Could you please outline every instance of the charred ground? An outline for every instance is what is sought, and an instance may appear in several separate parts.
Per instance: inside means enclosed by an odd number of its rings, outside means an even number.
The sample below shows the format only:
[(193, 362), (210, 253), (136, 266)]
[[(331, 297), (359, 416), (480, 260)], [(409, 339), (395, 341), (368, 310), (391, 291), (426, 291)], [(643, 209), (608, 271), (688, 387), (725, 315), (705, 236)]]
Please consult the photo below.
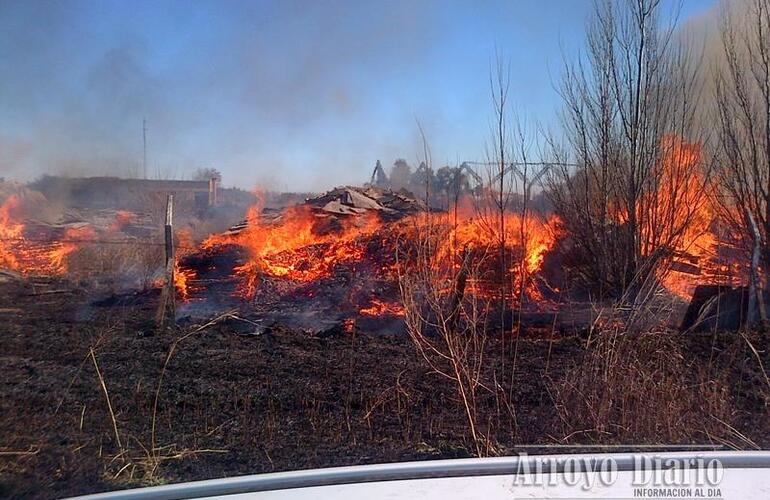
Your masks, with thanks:
[[(155, 295), (138, 295), (131, 300), (96, 304), (85, 290), (71, 289), (64, 293), (42, 293), (27, 283), (0, 283), (0, 346), (3, 368), (0, 403), (0, 495), (8, 497), (56, 497), (141, 485), (317, 467), (468, 456), (472, 453), (463, 413), (451, 383), (426, 369), (407, 337), (332, 330), (314, 335), (279, 327), (252, 336), (253, 329), (236, 317), (222, 318), (210, 326), (188, 325), (163, 334), (151, 335)], [(501, 453), (512, 453), (520, 444), (595, 444), (588, 436), (566, 436), (554, 389), (585, 354), (585, 338), (578, 334), (553, 337), (544, 332), (519, 339), (519, 361), (515, 370), (514, 417), (491, 396), (480, 399), (482, 419), (500, 421), (495, 439)], [(729, 374), (734, 429), (760, 447), (770, 446), (770, 423), (762, 397), (761, 376), (754, 356), (735, 335), (685, 337), (670, 333), (685, 347), (687, 366), (712, 366)], [(719, 436), (700, 435), (701, 442), (721, 446), (751, 447), (726, 428)], [(490, 338), (489, 370), (500, 363), (507, 346), (498, 337)], [(110, 399), (121, 446), (118, 442), (99, 375), (103, 378)], [(157, 391), (155, 450), (152, 454), (152, 415)], [(163, 374), (163, 367), (175, 341), (187, 335), (176, 347)]]

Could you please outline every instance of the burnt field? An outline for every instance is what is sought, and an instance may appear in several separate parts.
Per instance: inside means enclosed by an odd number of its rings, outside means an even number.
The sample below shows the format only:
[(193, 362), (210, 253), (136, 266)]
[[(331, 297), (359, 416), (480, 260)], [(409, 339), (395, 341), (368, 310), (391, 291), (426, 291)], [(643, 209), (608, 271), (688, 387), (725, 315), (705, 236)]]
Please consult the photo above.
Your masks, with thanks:
[[(115, 305), (96, 302), (85, 290), (74, 287), (63, 293), (45, 293), (27, 283), (0, 283), (2, 378), (0, 389), (0, 495), (7, 497), (56, 497), (133, 486), (313, 467), (472, 456), (476, 453), (453, 382), (429, 370), (405, 335), (375, 335), (356, 329), (311, 334), (278, 326), (256, 334), (236, 315), (178, 327), (161, 334), (150, 334), (158, 293), (153, 291)], [(603, 435), (572, 431), (570, 400), (559, 393), (575, 382), (575, 372), (590, 356), (585, 335), (528, 335), (518, 339), (490, 336), (484, 370), (499, 371), (514, 343), (518, 349), (517, 364), (501, 370), (514, 378), (508, 401), (494, 390), (479, 393), (477, 412), (496, 453), (508, 454), (525, 444), (655, 444), (676, 442), (746, 449), (770, 446), (770, 429), (762, 377), (753, 353), (736, 334), (684, 336), (667, 331), (665, 340), (679, 346), (661, 355), (680, 370), (685, 388), (696, 394), (703, 366), (725, 378), (711, 401), (686, 401), (675, 417), (665, 407), (673, 387), (660, 386), (673, 374), (657, 372), (657, 390), (644, 395), (647, 399), (615, 401), (614, 425)], [(638, 441), (624, 440), (622, 426), (633, 428)], [(638, 431), (648, 418), (659, 419), (646, 434)], [(730, 404), (726, 414), (719, 413), (722, 399)]]
[[(110, 209), (67, 209), (48, 223), (32, 218), (47, 201), (23, 189), (8, 198), (3, 206), (0, 273), (0, 496), (54, 497), (136, 486), (284, 470), (397, 461), (579, 450), (609, 445), (621, 450), (650, 445), (697, 445), (712, 449), (755, 449), (770, 446), (767, 335), (746, 327), (745, 288), (712, 285), (730, 254), (685, 255), (692, 264), (662, 275), (644, 301), (587, 300), (579, 285), (586, 268), (575, 262), (574, 242), (554, 214), (504, 212), (499, 219), (476, 205), (438, 211), (405, 194), (386, 189), (344, 187), (287, 207), (250, 206), (242, 223), (221, 227), (214, 207), (198, 214), (182, 205), (171, 228), (160, 198), (149, 213)], [(168, 239), (159, 238), (165, 219)]]
[(411, 7), (352, 3), (341, 8), (256, 5), (146, 7), (79, 4), (40, 8), (28, 0), (0, 10), (0, 44), (15, 69), (0, 84), (11, 105), (0, 119), (0, 318), (0, 498), (50, 498), (212, 478), (335, 466), (455, 458), (586, 452), (770, 449), (770, 0), (573, 2), (545, 20), (540, 2), (486, 2), (481, 6)]
[[(4, 285), (2, 293), (2, 339), (3, 365), (1, 442), (5, 451), (28, 452), (2, 456), (2, 494), (53, 496), (98, 491), (139, 484), (221, 477), (229, 475), (376, 462), (469, 456), (464, 417), (450, 385), (425, 370), (406, 337), (339, 331), (316, 335), (276, 327), (257, 336), (246, 334), (240, 320), (227, 319), (196, 332), (197, 326), (145, 337), (153, 307), (93, 307), (83, 291), (43, 298), (25, 295), (26, 291)], [(500, 433), (501, 444), (552, 442), (556, 421), (543, 373), (550, 346), (552, 363), (549, 376), (557, 377), (580, 350), (578, 339), (570, 338), (549, 343), (533, 339), (522, 340), (521, 386), (516, 396), (517, 422)], [(189, 332), (195, 332), (177, 345), (160, 385), (156, 418), (155, 456), (151, 452), (153, 406), (160, 376), (172, 343)], [(110, 399), (121, 444), (117, 443), (113, 423), (90, 350), (94, 353)], [(493, 413), (489, 407), (489, 417), (509, 420), (508, 416)]]
[[(494, 212), (482, 197), (466, 197), (448, 209), (437, 209), (405, 192), (385, 188), (345, 186), (288, 206), (196, 207), (175, 196), (156, 196), (143, 212), (122, 208), (54, 207), (46, 196), (16, 185), (0, 208), (0, 351), (3, 355), (0, 422), (0, 495), (54, 497), (146, 485), (265, 472), (368, 463), (594, 449), (632, 449), (652, 445), (695, 445), (710, 449), (758, 449), (770, 445), (767, 336), (748, 322), (748, 291), (737, 245), (717, 231), (693, 234), (695, 244), (678, 243), (665, 263), (633, 287), (634, 297), (596, 296), (589, 286), (593, 262), (575, 249), (578, 242), (557, 214), (520, 209)], [(53, 214), (40, 221), (41, 206)]]

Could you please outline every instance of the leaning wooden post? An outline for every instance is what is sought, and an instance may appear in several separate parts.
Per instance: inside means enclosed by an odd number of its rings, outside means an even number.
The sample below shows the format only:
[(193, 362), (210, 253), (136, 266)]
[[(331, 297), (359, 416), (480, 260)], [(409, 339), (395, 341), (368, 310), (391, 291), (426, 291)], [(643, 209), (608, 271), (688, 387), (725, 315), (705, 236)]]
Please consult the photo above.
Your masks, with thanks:
[(167, 201), (164, 230), (165, 254), (165, 283), (161, 295), (159, 306), (156, 317), (156, 323), (159, 329), (164, 329), (167, 324), (166, 317), (170, 317), (172, 322), (175, 321), (175, 278), (174, 274), (175, 262), (173, 238), (173, 194), (168, 194)]
[(765, 330), (768, 322), (764, 299), (764, 293), (761, 286), (759, 276), (759, 269), (761, 249), (761, 237), (759, 229), (755, 220), (751, 212), (747, 209), (747, 218), (749, 222), (754, 242), (750, 269), (749, 300), (747, 315), (747, 325), (750, 327), (755, 327), (759, 324)]

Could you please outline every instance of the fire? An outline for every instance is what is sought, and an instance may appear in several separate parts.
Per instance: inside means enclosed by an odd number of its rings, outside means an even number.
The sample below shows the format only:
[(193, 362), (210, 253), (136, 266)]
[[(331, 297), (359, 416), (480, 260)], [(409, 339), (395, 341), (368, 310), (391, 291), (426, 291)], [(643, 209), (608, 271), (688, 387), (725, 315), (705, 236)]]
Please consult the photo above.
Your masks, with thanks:
[(186, 301), (189, 299), (190, 291), (190, 282), (196, 277), (196, 273), (194, 269), (184, 268), (180, 265), (180, 260), (185, 256), (192, 252), (196, 248), (191, 229), (181, 229), (176, 234), (176, 247), (174, 267), (174, 284), (178, 295), (181, 300)]
[[(643, 249), (643, 254), (649, 254), (657, 236), (660, 241), (673, 241), (674, 260), (681, 259), (693, 261), (699, 268), (708, 267), (709, 263), (716, 255), (717, 238), (709, 228), (716, 218), (716, 211), (710, 201), (713, 195), (710, 183), (704, 179), (700, 167), (703, 150), (699, 144), (685, 142), (678, 136), (670, 135), (664, 137), (661, 142), (662, 157), (658, 163), (654, 175), (657, 181), (657, 188), (650, 194), (649, 205), (652, 210), (653, 218), (647, 218), (649, 224), (642, 228), (643, 241), (650, 246)], [(703, 281), (702, 276), (671, 271), (661, 275), (661, 282), (669, 291), (685, 299), (689, 299), (696, 284)], [(675, 231), (682, 231), (678, 236)]]
[(50, 250), (49, 257), (52, 268), (59, 274), (64, 274), (67, 270), (67, 264), (66, 260), (67, 256), (77, 249), (82, 242), (91, 241), (96, 238), (96, 233), (91, 226), (85, 226), (78, 228), (67, 228), (64, 232), (60, 241), (53, 245)]
[(14, 247), (14, 243), (22, 240), (24, 226), (13, 219), (12, 214), (19, 206), (20, 200), (18, 196), (12, 194), (0, 207), (0, 266), (14, 270), (19, 270), (21, 266)]
[[(307, 284), (329, 277), (343, 268), (354, 273), (360, 264), (366, 263), (368, 271), (387, 281), (395, 279), (395, 272), (400, 266), (410, 266), (409, 247), (417, 241), (416, 234), (426, 234), (441, 227), (431, 262), (438, 266), (458, 267), (459, 248), (471, 252), (489, 272), (469, 279), (468, 291), (490, 298), (499, 296), (500, 282), (494, 278), (500, 238), (495, 228), (497, 221), (483, 216), (469, 206), (453, 214), (433, 214), (419, 213), (394, 222), (383, 223), (375, 211), (344, 217), (332, 217), (308, 204), (288, 208), (279, 216), (269, 220), (258, 205), (249, 208), (244, 229), (211, 236), (202, 243), (202, 251), (213, 253), (224, 251), (224, 247), (233, 245), (246, 250), (247, 259), (232, 270), (240, 278), (236, 294), (243, 298), (252, 299), (264, 278), (279, 278), (298, 285)], [(537, 280), (545, 255), (555, 246), (557, 218), (545, 220), (535, 215), (523, 216), (509, 212), (504, 215), (506, 262), (509, 267), (504, 274), (510, 285), (503, 287), (508, 301), (518, 301), (522, 294), (531, 301), (544, 300)], [(403, 307), (374, 297), (369, 304), (359, 310), (360, 315), (373, 316), (387, 314), (404, 315)], [(190, 277), (181, 272), (177, 285), (181, 295), (185, 296)], [(407, 249), (400, 263), (396, 262), (396, 248), (399, 244)]]
[[(438, 253), (439, 259), (449, 259), (461, 249), (473, 252), (486, 262), (484, 267), (499, 274), (499, 246), (504, 243), (507, 274), (505, 279), (512, 280), (505, 293), (510, 296), (512, 301), (516, 302), (522, 293), (529, 299), (535, 301), (543, 301), (544, 299), (534, 279), (541, 271), (545, 255), (553, 249), (557, 239), (559, 219), (555, 215), (546, 220), (532, 214), (505, 213), (501, 222), (496, 214), (488, 217), (462, 209), (457, 219), (450, 222), (452, 227), (448, 237), (444, 241)], [(492, 297), (499, 294), (494, 290), (502, 284), (499, 276), (485, 284), (473, 280), (470, 285), (474, 293)]]
[(302, 205), (288, 209), (277, 222), (264, 222), (261, 218), (261, 209), (258, 205), (249, 209), (246, 228), (238, 234), (213, 235), (203, 242), (203, 249), (212, 250), (221, 245), (236, 244), (248, 250), (251, 260), (234, 270), (246, 280), (244, 295), (253, 296), (261, 275), (286, 278), (298, 282), (307, 283), (330, 275), (334, 267), (342, 263), (360, 261), (365, 253), (361, 237), (373, 234), (380, 226), (380, 220), (375, 216), (342, 220), (337, 227), (328, 228), (325, 232), (320, 229), (326, 220), (315, 215), (310, 207)]
[(111, 232), (120, 232), (132, 224), (133, 224), (136, 218), (136, 214), (132, 212), (125, 210), (117, 210), (115, 216), (115, 221), (110, 225), (109, 230)]
[(174, 269), (174, 284), (180, 299), (186, 302), (189, 298), (189, 282), (196, 277), (194, 270), (181, 268), (177, 260)]
[(92, 240), (95, 236), (95, 232), (91, 226), (74, 227), (66, 228), (60, 236), (50, 240), (42, 238), (28, 238), (25, 233), (26, 227), (19, 219), (17, 215), (21, 208), (22, 199), (17, 195), (10, 195), (0, 207), (0, 266), (25, 274), (42, 274), (61, 275), (67, 271), (67, 256), (78, 248), (80, 242)]
[(388, 303), (376, 298), (371, 298), (368, 307), (362, 308), (359, 310), (359, 314), (366, 316), (379, 316), (386, 315), (403, 316), (405, 315), (405, 311), (402, 305), (397, 303)]
[[(637, 220), (641, 221), (639, 251), (643, 257), (648, 257), (663, 247), (668, 247), (674, 263), (674, 271), (665, 266), (659, 277), (661, 283), (668, 291), (684, 299), (689, 299), (696, 285), (704, 282), (701, 272), (716, 273), (714, 261), (717, 256), (717, 238), (710, 226), (717, 218), (717, 212), (711, 203), (714, 187), (703, 175), (701, 168), (702, 150), (700, 144), (686, 142), (675, 134), (662, 137), (660, 146), (661, 156), (650, 176), (654, 181), (649, 191), (636, 203)], [(611, 213), (617, 223), (626, 224), (629, 220), (627, 208), (615, 205)], [(675, 270), (690, 265), (695, 273), (685, 273)]]

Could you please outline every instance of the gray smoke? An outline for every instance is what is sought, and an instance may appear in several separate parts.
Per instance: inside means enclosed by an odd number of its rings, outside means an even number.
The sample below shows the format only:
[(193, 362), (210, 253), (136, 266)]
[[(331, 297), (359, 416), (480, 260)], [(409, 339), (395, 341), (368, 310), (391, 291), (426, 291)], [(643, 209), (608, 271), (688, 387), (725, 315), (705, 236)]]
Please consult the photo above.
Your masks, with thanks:
[[(426, 7), (392, 8), (337, 2), (228, 2), (196, 3), (195, 8), (153, 2), (122, 4), (122, 15), (136, 7), (129, 20), (116, 19), (109, 2), (4, 0), (0, 10), (0, 176), (28, 180), (41, 174), (137, 176), (142, 170), (142, 120), (147, 118), (149, 175), (183, 177), (200, 167), (213, 166), (225, 173), (225, 183), (252, 186), (255, 181), (272, 188), (328, 186), (331, 181), (365, 179), (374, 162), (373, 152), (356, 151), (356, 142), (333, 129), (378, 119), (362, 110), (361, 80), (373, 80), (395, 56), (405, 76), (417, 72), (423, 54), (411, 47), (423, 47), (435, 28), (418, 24)], [(402, 154), (415, 130), (412, 122), (402, 129), (389, 133), (361, 128), (355, 140), (379, 145), (378, 151), (393, 158)], [(226, 29), (208, 32), (208, 25), (226, 22)], [(360, 22), (339, 24), (345, 15), (355, 16)], [(156, 24), (161, 18), (167, 25), (167, 36)], [(169, 38), (157, 44), (158, 33)], [(362, 170), (351, 174), (352, 165)]]
[[(542, 122), (544, 109), (531, 109), (558, 77), (559, 60), (550, 61), (551, 74), (541, 66), (541, 50), (558, 47), (560, 29), (578, 30), (583, 21), (578, 1), (556, 14), (521, 8), (517, 2), (453, 4), (436, 0), (372, 2), (340, 1), (248, 1), (143, 2), (20, 0), (1, 0), (0, 5), (0, 175), (26, 181), (42, 174), (135, 176), (142, 173), (142, 119), (148, 119), (148, 174), (184, 178), (200, 167), (218, 168), (228, 185), (314, 191), (342, 183), (367, 181), (377, 158), (387, 167), (397, 157), (419, 162), (422, 148), (415, 119), (426, 129), (436, 163), (483, 159), (489, 112), (488, 63), (494, 55), (498, 37), (516, 30), (531, 40), (531, 51), (499, 46), (501, 55), (517, 50), (519, 65), (513, 68), (515, 85), (527, 90), (512, 97), (523, 112)], [(467, 44), (474, 67), (453, 66), (445, 44)], [(458, 95), (447, 95), (447, 82), (462, 82)], [(439, 57), (447, 71), (438, 74), (428, 63)], [(695, 19), (692, 31), (702, 30)]]

